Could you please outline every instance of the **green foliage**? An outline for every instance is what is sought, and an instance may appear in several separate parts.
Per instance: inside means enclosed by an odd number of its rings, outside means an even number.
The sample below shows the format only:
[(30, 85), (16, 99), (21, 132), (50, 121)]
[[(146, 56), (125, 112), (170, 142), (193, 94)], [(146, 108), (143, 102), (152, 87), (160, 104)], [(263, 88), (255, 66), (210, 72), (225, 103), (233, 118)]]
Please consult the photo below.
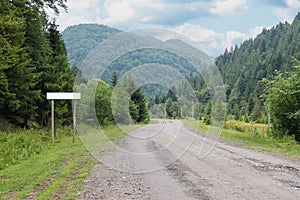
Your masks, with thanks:
[(0, 132), (0, 170), (12, 165), (16, 164), (23, 160), (27, 159), (33, 155), (39, 154), (47, 147), (49, 139), (47, 135), (48, 133), (45, 131), (18, 130), (10, 133), (4, 132)]
[[(168, 66), (175, 69), (184, 76), (187, 76), (191, 73), (197, 73), (197, 71), (192, 64), (191, 64), (186, 60), (178, 55), (169, 51), (159, 49), (143, 48), (128, 52), (116, 59), (109, 65), (100, 78), (100, 79), (113, 86), (116, 84), (114, 80), (120, 79), (124, 75), (132, 69), (141, 65), (152, 63)], [(97, 51), (98, 46), (101, 42), (118, 33), (120, 33), (120, 31), (106, 26), (94, 24), (81, 24), (79, 25), (73, 26), (66, 28), (62, 34), (64, 40), (67, 48), (69, 59), (72, 66), (76, 66), (80, 68), (82, 63), (88, 54), (92, 51)], [(161, 95), (166, 92), (165, 88), (151, 85), (142, 86), (142, 88), (148, 98), (153, 97), (156, 95)], [(175, 40), (168, 40), (163, 44), (161, 41), (153, 39), (153, 42), (161, 43), (162, 46), (165, 45), (171, 48), (185, 49), (187, 51), (192, 51), (196, 49), (187, 48), (187, 45), (182, 42)], [(132, 36), (137, 44), (144, 45), (145, 40), (143, 40), (139, 37)], [(98, 71), (92, 67), (91, 71)], [(113, 51), (118, 51), (118, 49), (114, 49)], [(200, 54), (199, 56), (204, 56)]]
[[(131, 77), (127, 77), (124, 81), (118, 84), (113, 88), (100, 79), (95, 79), (91, 80), (85, 84), (83, 83), (77, 86), (76, 91), (80, 91), (82, 96), (85, 98), (82, 98), (78, 107), (79, 120), (89, 120), (84, 122), (85, 123), (92, 124), (96, 125), (98, 123), (90, 120), (94, 120), (94, 108), (95, 110), (97, 119), (101, 126), (105, 126), (116, 123), (121, 124), (148, 123), (150, 119), (146, 100), (145, 96), (141, 90), (135, 86), (133, 79)], [(96, 91), (92, 91), (92, 88), (96, 88)]]
[(96, 90), (95, 102), (95, 106), (97, 118), (100, 125), (105, 126), (113, 122), (112, 108), (111, 105), (112, 88), (103, 81), (99, 80), (98, 83)]
[[(117, 72), (119, 78), (121, 77), (134, 68), (146, 64), (153, 63), (162, 65), (166, 65), (174, 69), (184, 76), (188, 76), (191, 72), (193, 73), (197, 73), (197, 70), (186, 60), (174, 53), (165, 50), (146, 48), (144, 49), (140, 49), (133, 51), (127, 53), (121, 56), (117, 59), (113, 61), (110, 65), (105, 71), (100, 78), (106, 82), (110, 83), (114, 72)], [(155, 86), (156, 90), (153, 91), (153, 87), (148, 85), (142, 88), (145, 92), (148, 98), (149, 97), (161, 94), (166, 91), (164, 88)], [(140, 40), (136, 42), (141, 42)]]
[[(112, 110), (114, 118), (114, 122), (120, 124), (126, 124), (126, 125), (134, 123), (131, 118), (130, 112), (129, 108), (130, 109), (132, 109), (132, 103), (130, 100), (130, 96), (126, 90), (120, 85), (116, 86), (118, 87), (115, 87), (113, 92), (114, 94), (112, 97)], [(131, 110), (131, 114), (133, 111)]]
[(0, 60), (0, 74), (1, 78), (0, 85), (0, 115), (5, 116), (14, 123), (24, 126), (26, 126), (28, 121), (34, 117), (36, 107), (35, 103), (39, 95), (39, 91), (35, 89), (38, 75), (34, 71), (35, 67), (29, 65), (30, 61), (30, 58), (26, 51), (25, 43), (26, 39), (26, 27), (24, 19), (24, 13), (21, 13), (20, 7), (15, 5), (8, 1), (1, 1), (0, 16)]
[(111, 79), (111, 83), (112, 87), (115, 87), (117, 85), (118, 81), (118, 76), (116, 72), (117, 71), (114, 71)]
[(72, 136), (66, 136), (61, 138), (60, 142), (54, 144), (48, 145), (40, 154), (36, 154), (25, 160), (22, 160), (19, 164), (8, 167), (0, 171), (0, 179), (5, 181), (0, 181), (0, 199), (23, 199), (28, 198), (33, 195), (33, 199), (53, 199), (57, 198), (64, 199), (74, 199), (79, 198), (80, 194), (77, 192), (83, 190), (83, 184), (81, 184), (86, 178), (95, 163), (95, 161), (86, 149), (79, 138), (76, 138), (75, 143), (72, 142)]
[[(38, 71), (40, 72), (41, 76), (39, 80), (39, 88), (42, 94), (41, 93), (42, 98), (40, 99), (38, 108), (39, 112), (39, 122), (43, 125), (47, 125), (49, 117), (50, 111), (50, 101), (46, 99), (46, 92), (71, 92), (73, 89), (74, 79), (74, 75), (72, 70), (69, 65), (67, 58), (66, 50), (63, 42), (55, 24), (51, 23), (46, 34), (46, 38), (49, 42), (49, 55), (47, 55), (47, 64), (41, 67), (38, 67)], [(72, 116), (71, 113), (72, 108), (71, 105), (72, 101), (55, 101), (55, 110), (56, 120), (60, 124), (66, 125), (71, 123)]]
[(227, 106), (229, 114), (235, 115), (235, 119), (255, 121), (266, 121), (261, 119), (261, 118), (266, 116), (266, 110), (263, 106), (263, 102), (260, 98), (264, 91), (264, 85), (259, 81), (265, 78), (269, 78), (273, 76), (275, 70), (282, 71), (291, 71), (291, 57), (299, 58), (300, 47), (299, 43), (300, 33), (300, 12), (291, 24), (281, 22), (276, 26), (269, 29), (265, 29), (254, 39), (248, 39), (239, 46), (232, 47), (230, 50), (226, 50), (223, 54), (216, 58), (216, 64), (220, 71), (227, 88), (228, 106)]
[[(122, 88), (122, 90), (126, 91), (127, 95), (124, 95), (130, 97), (129, 104), (129, 109), (130, 116), (133, 122), (136, 123), (148, 123), (150, 120), (146, 97), (145, 96), (141, 89), (136, 86), (132, 77), (130, 76), (126, 76), (121, 84), (114, 88)], [(128, 105), (128, 104), (124, 104), (127, 105)]]
[(234, 130), (245, 133), (259, 134), (262, 136), (268, 136), (268, 128), (266, 124), (250, 123), (248, 123), (240, 121), (233, 120), (229, 120), (225, 122), (224, 128)]
[(278, 72), (274, 78), (270, 80), (264, 79), (264, 81), (267, 87), (267, 103), (270, 107), (271, 116), (273, 123), (273, 128), (272, 132), (275, 137), (282, 137), (285, 135), (294, 135), (296, 140), (300, 142), (300, 66), (295, 66), (293, 72), (286, 73)]
[(212, 122), (212, 125), (217, 126), (221, 126), (223, 124), (226, 117), (225, 114), (226, 116), (226, 107), (225, 105), (220, 98), (217, 98), (214, 103), (212, 109), (211, 114), (212, 120), (211, 118)]
[(211, 102), (208, 102), (206, 107), (204, 115), (204, 119), (203, 120), (206, 125), (212, 124), (211, 123), (211, 117), (212, 107)]
[[(42, 125), (47, 125), (49, 120), (50, 110), (50, 105), (46, 98), (46, 92), (71, 91), (73, 83), (73, 74), (69, 66), (64, 45), (56, 26), (53, 22), (49, 22), (45, 9), (47, 7), (52, 8), (58, 15), (58, 7), (66, 8), (65, 4), (66, 0), (39, 0), (9, 1), (5, 0), (0, 2), (0, 54), (0, 115), (5, 117), (12, 123), (18, 126), (26, 127), (30, 127), (38, 122)], [(65, 124), (69, 123), (71, 118), (70, 112), (71, 102), (57, 102), (56, 114), (61, 124)]]
[(72, 26), (66, 28), (62, 33), (62, 37), (66, 45), (69, 60), (72, 66), (76, 66), (80, 68), (83, 61), (89, 53), (103, 41), (111, 36), (120, 32), (119, 30), (102, 25), (94, 24), (82, 24), (78, 25)]
[[(300, 158), (300, 146), (293, 138), (289, 137), (285, 137), (281, 139), (274, 138), (270, 137), (266, 134), (267, 130), (266, 125), (259, 124), (253, 123), (248, 123), (237, 121), (228, 121), (225, 125), (220, 136), (222, 140), (229, 141), (230, 143), (234, 142), (238, 142), (237, 144), (245, 147), (251, 149), (267, 152), (271, 152), (280, 155), (288, 156), (296, 158)], [(199, 121), (195, 120), (184, 120), (185, 127), (191, 128), (198, 131), (203, 133), (207, 133), (209, 126)]]
[[(75, 143), (72, 142), (72, 138), (69, 134), (69, 128), (59, 130), (62, 136), (60, 140), (54, 144), (49, 144), (40, 154), (36, 154), (16, 165), (10, 166), (0, 171), (0, 199), (25, 199), (29, 198), (38, 199), (79, 199), (84, 188), (84, 183), (96, 163), (96, 161), (79, 138), (75, 138)], [(123, 131), (124, 130), (128, 132), (139, 126), (130, 126), (122, 127), (122, 131), (118, 126), (109, 126), (103, 129), (104, 133), (111, 142), (115, 142), (120, 139), (126, 136)], [(98, 150), (102, 152), (109, 148), (105, 144), (105, 140), (100, 140), (98, 146)], [(95, 129), (89, 129), (87, 134), (94, 134), (93, 137), (99, 137), (99, 130)], [(36, 135), (41, 135), (36, 132), (35, 131)], [(4, 135), (8, 133), (0, 133)]]
[[(168, 97), (170, 98), (167, 98), (165, 105), (166, 112), (167, 118), (173, 118), (171, 119), (181, 118), (182, 116), (181, 109), (180, 105), (178, 101), (174, 101), (173, 102), (172, 97)], [(167, 95), (170, 94), (169, 91)]]

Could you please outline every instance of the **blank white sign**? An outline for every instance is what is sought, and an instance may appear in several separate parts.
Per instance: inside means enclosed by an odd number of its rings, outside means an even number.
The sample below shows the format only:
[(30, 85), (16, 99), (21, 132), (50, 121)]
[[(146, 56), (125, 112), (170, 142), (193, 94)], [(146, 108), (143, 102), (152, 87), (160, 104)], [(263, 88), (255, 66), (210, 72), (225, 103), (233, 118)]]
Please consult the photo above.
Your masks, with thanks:
[(60, 92), (47, 92), (46, 97), (47, 95), (47, 99), (59, 100), (68, 99), (78, 100), (81, 99), (81, 93), (76, 93)]

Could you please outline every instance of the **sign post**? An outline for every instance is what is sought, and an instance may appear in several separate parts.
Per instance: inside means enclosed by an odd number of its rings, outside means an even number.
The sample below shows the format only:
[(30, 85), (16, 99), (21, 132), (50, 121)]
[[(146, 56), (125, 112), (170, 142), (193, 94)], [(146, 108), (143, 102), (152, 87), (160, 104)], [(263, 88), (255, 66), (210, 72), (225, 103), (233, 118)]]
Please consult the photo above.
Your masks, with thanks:
[(64, 100), (68, 99), (69, 100), (73, 100), (73, 142), (75, 142), (76, 124), (76, 100), (80, 100), (81, 98), (81, 93), (67, 93), (61, 92), (57, 93), (51, 92), (47, 92), (47, 99), (51, 99), (51, 130), (52, 128), (51, 135), (52, 143), (54, 143), (54, 132), (55, 128), (54, 123), (54, 100)]
[(54, 100), (51, 100), (51, 135), (52, 143), (54, 143), (54, 131), (55, 133), (54, 128), (55, 128), (54, 125), (55, 124), (54, 121)]
[(74, 98), (73, 103), (73, 107), (74, 105), (73, 112), (73, 144), (75, 142), (75, 138), (76, 128), (76, 101)]

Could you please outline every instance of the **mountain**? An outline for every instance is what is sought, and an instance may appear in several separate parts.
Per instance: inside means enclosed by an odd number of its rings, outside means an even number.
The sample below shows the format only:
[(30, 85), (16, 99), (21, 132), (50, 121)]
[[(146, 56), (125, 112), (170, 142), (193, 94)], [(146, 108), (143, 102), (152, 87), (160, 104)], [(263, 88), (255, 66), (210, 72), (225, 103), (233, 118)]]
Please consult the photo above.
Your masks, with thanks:
[(250, 39), (242, 43), (239, 47), (237, 46), (233, 47), (229, 50), (226, 49), (223, 54), (216, 58), (216, 64), (220, 71), (227, 88), (228, 108), (229, 113), (233, 115), (238, 119), (244, 118), (246, 116), (253, 120), (261, 118), (264, 113), (263, 106), (263, 99), (261, 98), (264, 88), (261, 82), (262, 78), (271, 78), (274, 74), (275, 70), (284, 71), (291, 71), (293, 64), (293, 59), (300, 59), (300, 12), (291, 24), (282, 22), (268, 30), (264, 29), (255, 39)]
[[(212, 58), (203, 53), (194, 47), (182, 41), (175, 39), (168, 40), (164, 42), (153, 37), (139, 35), (127, 33), (121, 34), (116, 33), (123, 33), (116, 29), (102, 25), (94, 24), (80, 24), (66, 28), (62, 33), (62, 38), (64, 39), (70, 62), (72, 66), (75, 66), (81, 69), (85, 75), (93, 76), (100, 71), (99, 69), (106, 65), (106, 61), (109, 65), (99, 78), (110, 84), (110, 80), (114, 72), (117, 72), (119, 79), (127, 72), (139, 66), (146, 64), (166, 65), (176, 70), (184, 77), (190, 75), (190, 73), (198, 73), (197, 69), (188, 61), (184, 59), (185, 55), (195, 55), (201, 59), (201, 66), (207, 66), (213, 64)], [(117, 59), (109, 61), (113, 54)], [(112, 40), (106, 40), (103, 44), (102, 42), (111, 36)], [(128, 45), (120, 45), (122, 41)], [(134, 49), (138, 47), (136, 50), (132, 50), (126, 51), (131, 48)], [(178, 50), (180, 52), (175, 53), (174, 49)], [(105, 56), (107, 52), (110, 52), (109, 55)], [(139, 48), (144, 46), (147, 48)], [(84, 70), (88, 68), (88, 72)]]
[(68, 54), (68, 58), (71, 65), (74, 66), (80, 67), (83, 61), (86, 57), (99, 43), (113, 35), (118, 33), (122, 31), (104, 25), (94, 24), (80, 24), (78, 25), (70, 26), (65, 29), (62, 33), (62, 39), (64, 40), (65, 44)]
[[(226, 49), (224, 53), (215, 59), (215, 63), (219, 70), (226, 86), (226, 93), (228, 102), (227, 106), (229, 114), (234, 116), (236, 119), (262, 121), (266, 121), (266, 109), (264, 105), (264, 100), (262, 96), (264, 92), (264, 85), (260, 82), (264, 78), (271, 78), (274, 74), (275, 70), (284, 71), (292, 71), (293, 59), (300, 59), (300, 15), (299, 13), (291, 24), (281, 22), (277, 25), (269, 29), (265, 29), (254, 39), (248, 39), (239, 46), (232, 47), (230, 50)], [(197, 92), (199, 102), (204, 102), (201, 109), (205, 109), (208, 93), (207, 87), (201, 76), (197, 72), (191, 63), (184, 59), (180, 56), (164, 50), (139, 49), (120, 56), (110, 64), (100, 78), (110, 84), (110, 78), (115, 70), (120, 78), (125, 73), (138, 66), (149, 63), (154, 63), (171, 66), (176, 69), (191, 82)], [(65, 42), (71, 64), (79, 67), (87, 55), (102, 41), (122, 31), (102, 25), (92, 24), (83, 24), (69, 27), (62, 34), (63, 38)], [(188, 54), (193, 54), (196, 49), (179, 40), (169, 40), (164, 42), (151, 38), (152, 43), (162, 43), (168, 48), (177, 48)], [(148, 97), (157, 94), (162, 95), (161, 91), (154, 91), (153, 88), (148, 88)], [(203, 61), (207, 61), (203, 66), (210, 62), (211, 58), (207, 58), (204, 54), (199, 54)], [(130, 38), (140, 43), (146, 42), (136, 38)], [(93, 60), (93, 66), (101, 61)]]

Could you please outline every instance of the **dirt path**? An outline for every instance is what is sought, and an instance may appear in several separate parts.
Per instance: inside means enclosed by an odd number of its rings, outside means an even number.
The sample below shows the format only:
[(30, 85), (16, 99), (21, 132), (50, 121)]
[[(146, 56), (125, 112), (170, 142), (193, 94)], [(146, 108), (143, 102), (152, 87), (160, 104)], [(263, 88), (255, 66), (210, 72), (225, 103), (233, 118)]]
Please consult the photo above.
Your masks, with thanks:
[(117, 148), (105, 154), (100, 164), (96, 166), (90, 177), (83, 194), (82, 199), (204, 199), (292, 199), (300, 199), (300, 161), (242, 148), (222, 143), (218, 143), (207, 157), (203, 157), (213, 144), (215, 140), (207, 139), (184, 127), (180, 121), (162, 121), (158, 124), (151, 124), (134, 131), (121, 141)]

